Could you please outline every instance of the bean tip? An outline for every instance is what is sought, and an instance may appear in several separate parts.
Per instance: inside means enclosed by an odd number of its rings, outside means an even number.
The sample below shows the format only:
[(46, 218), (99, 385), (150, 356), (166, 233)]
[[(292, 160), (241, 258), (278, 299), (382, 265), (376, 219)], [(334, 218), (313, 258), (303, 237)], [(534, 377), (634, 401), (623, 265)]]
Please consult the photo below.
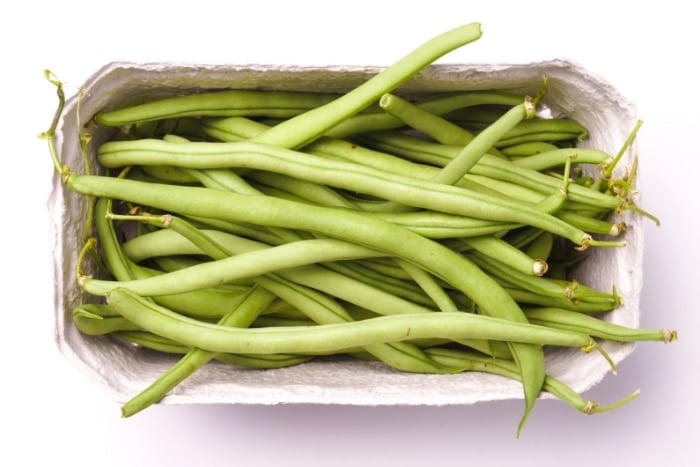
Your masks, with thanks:
[(544, 260), (539, 259), (534, 261), (533, 266), (533, 271), (534, 275), (540, 277), (544, 275), (548, 270), (548, 263)]
[(595, 408), (599, 406), (599, 403), (595, 401), (589, 400), (588, 400), (582, 410), (582, 412), (588, 415), (592, 414)]
[(663, 330), (663, 337), (664, 343), (669, 343), (674, 341), (678, 339), (677, 331), (675, 330), (665, 330), (667, 329)]

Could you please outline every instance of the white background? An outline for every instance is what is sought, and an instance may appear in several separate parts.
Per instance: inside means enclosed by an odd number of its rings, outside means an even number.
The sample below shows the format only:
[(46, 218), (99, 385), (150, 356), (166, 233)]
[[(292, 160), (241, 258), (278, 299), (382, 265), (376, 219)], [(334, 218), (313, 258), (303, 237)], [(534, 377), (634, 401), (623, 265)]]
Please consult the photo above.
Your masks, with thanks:
[[(698, 180), (698, 135), (700, 131), (697, 60), (700, 37), (689, 8), (681, 1), (647, 2), (515, 2), (362, 2), (255, 1), (239, 2), (188, 1), (46, 2), (5, 2), (0, 13), (2, 168), (1, 320), (0, 465), (47, 465), (47, 461), (73, 466), (298, 465), (436, 465), (440, 463), (486, 465), (691, 465), (700, 459), (696, 424), (700, 415), (698, 396)], [(120, 419), (119, 408), (62, 357), (54, 346), (46, 198), (53, 169), (45, 145), (36, 135), (47, 128), (56, 102), (54, 90), (43, 78), (42, 69), (50, 68), (65, 82), (71, 95), (99, 66), (114, 60), (230, 63), (387, 65), (429, 38), (461, 23), (481, 21), (484, 32), (482, 40), (448, 55), (442, 62), (520, 62), (558, 57), (570, 58), (605, 78), (636, 104), (645, 123), (639, 136), (643, 205), (662, 219), (662, 227), (647, 224), (642, 301), (642, 326), (678, 328), (680, 340), (672, 344), (644, 343), (609, 377), (585, 396), (607, 402), (640, 387), (641, 397), (615, 412), (587, 417), (554, 400), (538, 404), (520, 440), (513, 439), (522, 401), (442, 408), (303, 406), (155, 406), (131, 419)]]

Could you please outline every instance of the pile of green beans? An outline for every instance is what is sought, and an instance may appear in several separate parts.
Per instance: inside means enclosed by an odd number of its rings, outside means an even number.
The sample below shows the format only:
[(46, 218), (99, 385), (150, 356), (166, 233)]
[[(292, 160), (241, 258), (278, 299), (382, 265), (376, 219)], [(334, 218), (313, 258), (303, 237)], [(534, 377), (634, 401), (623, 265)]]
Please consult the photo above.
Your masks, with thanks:
[[(574, 119), (543, 117), (537, 112), (547, 84), (534, 97), (494, 90), (428, 95), (403, 95), (400, 86), (444, 54), (481, 37), (481, 26), (473, 22), (435, 37), (355, 89), (338, 95), (264, 90), (212, 90), (160, 99), (125, 108), (105, 109), (94, 116), (92, 127), (113, 128), (112, 136), (94, 150), (100, 175), (75, 172), (61, 163), (53, 139), (65, 100), (60, 80), (48, 75), (59, 91), (59, 109), (46, 135), (56, 171), (68, 188), (92, 200), (85, 242), (76, 269), (86, 301), (71, 312), (79, 331), (181, 356), (174, 366), (122, 407), (128, 417), (161, 400), (178, 384), (209, 361), (269, 370), (320, 360), (344, 358), (379, 361), (396, 371), (445, 374), (473, 371), (493, 373), (522, 382), (525, 407), (518, 434), (542, 391), (548, 391), (583, 413), (602, 412), (628, 402), (636, 393), (605, 407), (586, 400), (546, 372), (545, 348), (575, 346), (586, 352), (597, 350), (608, 359), (599, 342), (673, 341), (676, 331), (627, 328), (601, 319), (623, 302), (614, 287), (598, 291), (570, 277), (571, 268), (584, 260), (587, 248), (623, 248), (624, 225), (616, 216), (626, 208), (644, 214), (630, 199), (634, 172), (613, 180), (610, 173), (620, 159), (603, 151), (575, 147), (589, 132)], [(82, 260), (97, 251), (102, 273), (98, 278), (83, 273)], [(619, 152), (624, 155), (636, 131), (636, 127)], [(86, 161), (92, 159), (86, 143), (82, 148)], [(597, 177), (582, 169), (600, 167)]]

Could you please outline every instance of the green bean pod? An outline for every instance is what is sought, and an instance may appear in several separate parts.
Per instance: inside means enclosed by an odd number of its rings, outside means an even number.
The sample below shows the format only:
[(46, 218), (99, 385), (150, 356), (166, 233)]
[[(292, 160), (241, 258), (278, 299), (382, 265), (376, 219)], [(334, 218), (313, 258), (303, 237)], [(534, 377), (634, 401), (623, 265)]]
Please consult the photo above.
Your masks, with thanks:
[(526, 314), (531, 322), (562, 329), (574, 330), (587, 333), (594, 337), (600, 338), (615, 342), (660, 341), (668, 343), (677, 339), (677, 332), (673, 330), (634, 328), (617, 324), (574, 311), (551, 307), (547, 308), (526, 309)]
[(224, 90), (220, 91), (195, 93), (170, 97), (123, 108), (99, 112), (95, 117), (96, 124), (107, 126), (121, 126), (144, 122), (194, 116), (198, 117), (205, 116), (212, 117), (221, 116), (257, 116), (285, 118), (296, 116), (311, 109), (328, 103), (337, 98), (336, 94), (290, 92), (286, 91)]
[(364, 109), (379, 99), (382, 95), (395, 89), (440, 57), (457, 48), (478, 40), (482, 34), (481, 25), (477, 23), (470, 23), (449, 30), (429, 40), (371, 78), (328, 104), (317, 107), (298, 116), (282, 122), (254, 139), (257, 142), (276, 145), (288, 148), (298, 148), (318, 138), (340, 123)]
[(465, 129), (421, 108), (398, 96), (388, 93), (381, 97), (379, 101), (379, 105), (382, 109), (400, 120), (410, 127), (420, 131), (443, 144), (450, 144), (465, 145), (474, 139), (474, 135)]
[(124, 317), (144, 329), (193, 347), (215, 352), (263, 354), (318, 352), (336, 352), (357, 347), (390, 342), (400, 342), (412, 339), (441, 338), (448, 339), (475, 338), (543, 345), (578, 347), (586, 349), (591, 345), (591, 338), (586, 334), (570, 331), (558, 330), (486, 316), (455, 312), (385, 316), (370, 320), (322, 325), (278, 328), (235, 328), (206, 323), (180, 315), (137, 295), (125, 288), (114, 288), (108, 295), (107, 302)]

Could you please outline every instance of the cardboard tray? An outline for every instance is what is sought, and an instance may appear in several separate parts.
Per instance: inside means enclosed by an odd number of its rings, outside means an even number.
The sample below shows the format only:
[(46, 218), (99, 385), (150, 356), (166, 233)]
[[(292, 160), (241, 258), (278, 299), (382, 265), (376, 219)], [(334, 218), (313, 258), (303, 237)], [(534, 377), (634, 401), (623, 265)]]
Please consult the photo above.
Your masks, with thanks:
[[(523, 398), (520, 383), (496, 376), (478, 373), (467, 373), (447, 376), (400, 373), (379, 363), (340, 360), (336, 361), (317, 361), (285, 369), (255, 370), (213, 363), (200, 370), (172, 391), (162, 403), (245, 403), (264, 404), (297, 403), (379, 405), (434, 405), (467, 404), (490, 400)], [(293, 67), (217, 65), (109, 63), (92, 75), (83, 86), (86, 91), (78, 107), (76, 96), (67, 102), (57, 137), (60, 159), (71, 168), (82, 167), (77, 137), (80, 122), (88, 122), (97, 111), (193, 90), (235, 88), (300, 90), (305, 91), (345, 91), (365, 81), (380, 70), (372, 67)], [(570, 116), (588, 128), (590, 136), (583, 144), (616, 154), (636, 122), (635, 108), (610, 84), (576, 64), (563, 59), (536, 63), (487, 65), (433, 65), (399, 88), (401, 92), (412, 93), (489, 89), (536, 92), (544, 74), (548, 79), (548, 90), (543, 102), (555, 113)], [(80, 244), (86, 209), (85, 199), (68, 191), (55, 176), (49, 201), (55, 285), (55, 337), (60, 351), (118, 402), (124, 402), (146, 387), (175, 361), (172, 357), (142, 351), (132, 346), (118, 345), (108, 338), (83, 336), (73, 325), (69, 311), (83, 299), (73, 270)], [(620, 308), (606, 315), (605, 319), (630, 326), (639, 324), (639, 302), (642, 280), (643, 231), (639, 217), (628, 217), (625, 248), (591, 249), (591, 256), (575, 276), (580, 282), (608, 292), (614, 284), (625, 302)], [(547, 353), (548, 372), (581, 392), (600, 382), (611, 369), (598, 353), (584, 354), (575, 348)], [(634, 344), (606, 344), (605, 348), (617, 363), (633, 352)], [(622, 171), (630, 164), (630, 156), (636, 149), (634, 144), (618, 169)], [(94, 132), (93, 146), (108, 137), (107, 133)]]

